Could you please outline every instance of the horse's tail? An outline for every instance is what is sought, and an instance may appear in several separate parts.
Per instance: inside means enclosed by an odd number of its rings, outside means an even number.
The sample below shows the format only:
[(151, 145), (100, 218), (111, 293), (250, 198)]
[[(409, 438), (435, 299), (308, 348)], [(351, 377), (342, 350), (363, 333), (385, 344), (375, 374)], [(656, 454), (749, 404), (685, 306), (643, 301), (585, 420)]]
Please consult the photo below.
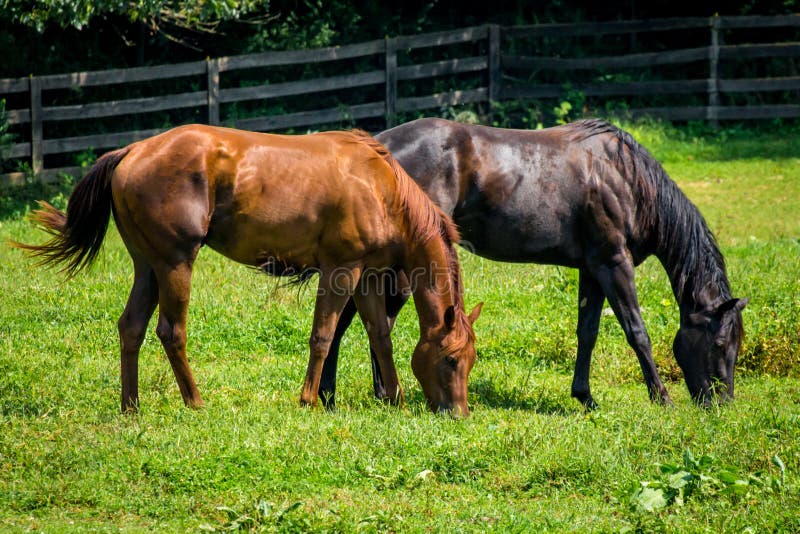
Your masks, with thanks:
[(130, 146), (103, 154), (78, 183), (69, 198), (66, 214), (44, 201), (38, 202), (42, 209), (34, 211), (30, 217), (33, 222), (52, 236), (50, 240), (40, 245), (31, 245), (19, 243), (11, 243), (15, 247), (23, 249), (33, 256), (40, 258), (39, 265), (65, 264), (62, 270), (70, 278), (93, 262), (105, 237), (112, 208), (111, 178), (117, 166), (130, 151)]

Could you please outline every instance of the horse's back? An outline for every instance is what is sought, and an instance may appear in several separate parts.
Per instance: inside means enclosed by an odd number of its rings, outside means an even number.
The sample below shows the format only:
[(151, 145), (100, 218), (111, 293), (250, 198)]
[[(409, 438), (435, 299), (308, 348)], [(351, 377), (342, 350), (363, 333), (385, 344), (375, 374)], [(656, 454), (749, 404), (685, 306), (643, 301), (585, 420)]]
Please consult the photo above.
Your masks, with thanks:
[(278, 258), (291, 265), (314, 266), (334, 252), (346, 257), (360, 254), (392, 235), (392, 228), (385, 221), (384, 195), (393, 186), (386, 164), (354, 135), (344, 132), (296, 136), (272, 135), (198, 125), (177, 128), (133, 145), (129, 157), (119, 166), (114, 178), (115, 207), (124, 227), (129, 225), (131, 235), (138, 233), (157, 234), (165, 255), (178, 243), (204, 243), (234, 260), (251, 265), (260, 265), (267, 258)]
[(549, 262), (574, 265), (582, 254), (580, 242), (574, 239), (587, 192), (587, 159), (572, 147), (564, 136), (541, 131), (511, 130), (456, 123), (439, 119), (420, 119), (379, 134), (376, 138), (385, 144), (411, 175), (441, 208), (453, 217), (461, 232), (462, 242), (479, 254), (496, 260)]

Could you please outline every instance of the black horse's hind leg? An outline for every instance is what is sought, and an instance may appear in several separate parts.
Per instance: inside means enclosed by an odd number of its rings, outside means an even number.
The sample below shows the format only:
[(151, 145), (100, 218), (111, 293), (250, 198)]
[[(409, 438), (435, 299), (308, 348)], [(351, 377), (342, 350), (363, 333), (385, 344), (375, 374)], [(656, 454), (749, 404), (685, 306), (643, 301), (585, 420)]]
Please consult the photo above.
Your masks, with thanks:
[(600, 284), (616, 316), (626, 335), (627, 341), (637, 355), (649, 393), (650, 399), (655, 402), (670, 405), (672, 402), (656, 368), (652, 355), (650, 339), (642, 319), (634, 282), (634, 267), (627, 252), (623, 250), (614, 254), (609, 261), (592, 267), (591, 271)]
[(351, 297), (340, 315), (328, 355), (324, 362), (319, 387), (318, 394), (323, 406), (328, 409), (335, 409), (335, 394), (338, 358), (341, 340), (345, 332), (351, 323), (356, 313), (356, 305)]
[(571, 391), (571, 395), (583, 404), (588, 411), (596, 409), (597, 405), (591, 394), (589, 381), (591, 358), (597, 337), (602, 308), (605, 297), (599, 283), (594, 278), (586, 269), (580, 269), (579, 282), (578, 302), (579, 302), (577, 331), (578, 345), (574, 376)]

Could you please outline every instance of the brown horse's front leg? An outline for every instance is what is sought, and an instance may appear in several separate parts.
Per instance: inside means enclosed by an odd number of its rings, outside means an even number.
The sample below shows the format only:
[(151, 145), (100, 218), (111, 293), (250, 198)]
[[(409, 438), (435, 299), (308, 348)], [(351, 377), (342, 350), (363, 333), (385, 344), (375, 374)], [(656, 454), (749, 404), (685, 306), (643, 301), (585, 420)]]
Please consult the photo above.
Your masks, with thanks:
[(390, 333), (393, 322), (387, 318), (386, 303), (379, 290), (382, 289), (382, 281), (379, 276), (370, 273), (363, 277), (354, 297), (358, 311), (369, 337), (370, 345), (378, 365), (386, 398), (394, 404), (403, 405), (404, 401), (403, 392), (400, 386), (392, 355), (393, 349)]
[(315, 406), (317, 402), (317, 396), (324, 363), (330, 348), (339, 318), (360, 277), (361, 267), (331, 267), (322, 269), (320, 276), (312, 330), (309, 343), (310, 353), (306, 376), (301, 395), (300, 401), (301, 405)]

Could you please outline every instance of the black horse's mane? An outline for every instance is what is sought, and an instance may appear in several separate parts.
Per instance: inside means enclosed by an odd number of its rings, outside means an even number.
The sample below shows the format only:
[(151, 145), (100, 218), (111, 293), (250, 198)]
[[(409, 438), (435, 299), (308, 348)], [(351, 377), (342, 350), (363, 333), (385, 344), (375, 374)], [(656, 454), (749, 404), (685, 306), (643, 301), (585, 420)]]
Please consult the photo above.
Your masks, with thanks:
[(603, 120), (591, 119), (564, 126), (573, 130), (573, 141), (580, 141), (602, 134), (607, 134), (611, 139), (606, 145), (607, 154), (625, 177), (632, 181), (637, 198), (637, 223), (654, 230), (655, 254), (662, 262), (669, 274), (674, 294), (680, 304), (686, 296), (696, 302), (702, 289), (709, 285), (718, 289), (720, 298), (730, 299), (730, 288), (726, 273), (725, 263), (716, 240), (698, 209), (678, 187), (655, 158), (627, 132)]

